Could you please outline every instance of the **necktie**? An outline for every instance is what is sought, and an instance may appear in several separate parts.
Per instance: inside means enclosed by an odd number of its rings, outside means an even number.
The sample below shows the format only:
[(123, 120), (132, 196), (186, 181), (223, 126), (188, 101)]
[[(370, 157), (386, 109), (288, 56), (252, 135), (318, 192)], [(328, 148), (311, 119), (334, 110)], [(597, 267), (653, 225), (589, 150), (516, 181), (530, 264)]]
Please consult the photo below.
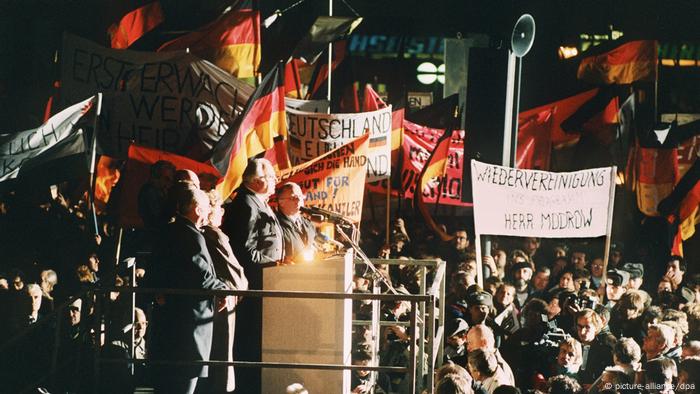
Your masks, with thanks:
[(296, 226), (301, 235), (302, 239), (302, 240), (305, 244), (307, 241), (307, 235), (304, 229), (301, 218), (297, 218), (295, 221)]

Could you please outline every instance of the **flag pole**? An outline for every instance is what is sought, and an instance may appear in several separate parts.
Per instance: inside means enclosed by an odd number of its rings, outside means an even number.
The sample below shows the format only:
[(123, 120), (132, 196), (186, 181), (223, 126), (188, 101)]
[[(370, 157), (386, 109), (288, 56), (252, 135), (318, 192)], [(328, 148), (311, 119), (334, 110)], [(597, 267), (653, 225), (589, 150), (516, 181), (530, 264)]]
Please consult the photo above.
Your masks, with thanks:
[(302, 100), (301, 91), (301, 85), (299, 79), (299, 73), (297, 65), (294, 59), (292, 58), (291, 60), (292, 64), (293, 76), (295, 84), (295, 88), (297, 93), (297, 97)]
[[(327, 94), (327, 98), (329, 105), (331, 102), (331, 88), (332, 60), (333, 53), (332, 42), (328, 43), (328, 77)], [(329, 11), (328, 16), (333, 16), (333, 0), (329, 0)], [(327, 110), (327, 113), (331, 114), (330, 110), (331, 106), (330, 104)]]
[(99, 235), (98, 222), (94, 204), (95, 184), (96, 179), (95, 175), (96, 159), (96, 144), (99, 121), (99, 117), (101, 112), (102, 98), (102, 93), (97, 93), (96, 100), (96, 111), (94, 119), (93, 130), (91, 142), (90, 172), (89, 181), (89, 189), (88, 196), (90, 209), (92, 213), (95, 237)]
[(610, 198), (609, 212), (608, 212), (606, 232), (605, 245), (603, 267), (603, 275), (602, 280), (604, 284), (607, 279), (607, 272), (608, 262), (610, 251), (611, 239), (612, 223), (614, 207), (615, 189), (616, 186), (615, 179), (617, 172), (617, 166), (613, 166), (611, 170), (610, 183), (611, 181), (609, 198)]
[(386, 191), (387, 189), (386, 198), (386, 243), (390, 245), (390, 207), (391, 185), (391, 180), (389, 177), (387, 180), (387, 186)]

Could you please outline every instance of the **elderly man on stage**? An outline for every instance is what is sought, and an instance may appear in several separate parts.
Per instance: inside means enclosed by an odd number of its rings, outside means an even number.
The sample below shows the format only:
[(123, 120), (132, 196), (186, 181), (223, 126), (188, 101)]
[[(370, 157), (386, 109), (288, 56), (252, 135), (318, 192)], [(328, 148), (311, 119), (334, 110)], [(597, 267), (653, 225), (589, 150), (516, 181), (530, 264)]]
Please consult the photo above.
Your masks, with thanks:
[(317, 239), (317, 232), (315, 226), (308, 219), (301, 215), (300, 208), (304, 206), (304, 201), (305, 197), (300, 187), (296, 183), (288, 182), (279, 187), (277, 191), (278, 210), (277, 217), (283, 232), (284, 240), (284, 247), (286, 259), (296, 262), (304, 261), (303, 253), (308, 252), (314, 253), (317, 248), (316, 241), (322, 241), (322, 239)]
[[(262, 290), (262, 271), (264, 267), (273, 266), (282, 261), (284, 252), (283, 233), (276, 215), (267, 203), (268, 198), (274, 193), (277, 179), (271, 164), (267, 159), (250, 159), (243, 174), (243, 185), (237, 189), (235, 198), (230, 206), (222, 228), (229, 236), (234, 255), (243, 267), (251, 290)], [(234, 349), (234, 359), (242, 361), (261, 361), (262, 301), (256, 297), (250, 297), (242, 300), (238, 307), (238, 317), (236, 323), (236, 339)], [(236, 373), (237, 392), (246, 393), (260, 393), (260, 368), (237, 368)]]
[[(192, 185), (183, 189), (178, 195), (178, 211), (175, 221), (164, 226), (155, 251), (154, 285), (159, 288), (190, 289), (228, 289), (227, 285), (216, 277), (211, 257), (200, 229), (207, 219), (210, 211), (209, 199), (205, 193)], [(151, 356), (153, 360), (180, 361), (209, 361), (212, 342), (214, 307), (214, 296), (168, 295), (157, 296), (157, 305), (154, 311)], [(199, 377), (207, 377), (208, 368), (202, 365), (184, 366), (155, 365), (153, 370), (156, 389), (156, 393), (194, 393)], [(226, 298), (222, 298), (218, 307), (219, 311), (226, 307)]]

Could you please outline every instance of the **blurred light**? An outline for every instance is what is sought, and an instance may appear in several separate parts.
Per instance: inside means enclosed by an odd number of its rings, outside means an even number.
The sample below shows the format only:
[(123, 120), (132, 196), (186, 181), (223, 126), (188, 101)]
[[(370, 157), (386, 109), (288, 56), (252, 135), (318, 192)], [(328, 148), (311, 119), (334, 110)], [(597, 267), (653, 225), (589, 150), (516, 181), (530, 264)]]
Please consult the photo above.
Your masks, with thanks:
[(445, 65), (441, 64), (439, 67), (432, 63), (429, 62), (425, 62), (420, 64), (417, 68), (417, 78), (420, 83), (427, 85), (435, 83), (437, 81), (444, 84), (445, 80), (444, 75), (445, 69)]
[(680, 59), (677, 61), (674, 59), (662, 59), (660, 63), (664, 66), (680, 66), (685, 67), (700, 66), (699, 62), (697, 60), (685, 59)]
[(427, 85), (432, 84), (437, 80), (437, 75), (435, 74), (418, 74), (417, 77), (420, 83)]
[(303, 262), (309, 263), (313, 261), (315, 256), (315, 252), (313, 248), (305, 248), (304, 250), (303, 248), (301, 255)]
[(444, 85), (445, 81), (445, 65), (443, 62), (437, 69), (437, 78), (438, 82)]
[(275, 10), (273, 14), (264, 19), (263, 24), (264, 28), (269, 28), (278, 18), (278, 17), (282, 15), (281, 11), (278, 9), (279, 10)]
[(576, 47), (566, 46), (560, 46), (558, 50), (558, 54), (560, 59), (568, 59), (574, 57), (578, 55), (578, 50)]
[(437, 73), (438, 69), (433, 63), (427, 62), (423, 62), (425, 63), (421, 63), (416, 70), (420, 73), (429, 73), (433, 74)]
[(615, 184), (619, 186), (620, 186), (625, 184), (625, 175), (623, 171), (618, 171), (616, 175)]

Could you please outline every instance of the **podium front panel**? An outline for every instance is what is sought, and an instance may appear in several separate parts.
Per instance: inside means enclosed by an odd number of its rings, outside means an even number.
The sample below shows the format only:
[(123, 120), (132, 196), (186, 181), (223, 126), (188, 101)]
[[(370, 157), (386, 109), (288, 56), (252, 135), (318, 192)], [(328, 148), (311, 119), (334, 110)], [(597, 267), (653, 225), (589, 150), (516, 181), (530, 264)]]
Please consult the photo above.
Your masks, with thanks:
[[(268, 362), (329, 364), (351, 365), (351, 343), (352, 301), (339, 299), (268, 298), (263, 298), (262, 361)], [(263, 290), (318, 292), (352, 292), (352, 256), (349, 252), (345, 256), (316, 262), (266, 268), (263, 273)], [(301, 383), (311, 393), (348, 393), (350, 389), (350, 371), (276, 368), (262, 368), (262, 393), (284, 393), (287, 386), (293, 383)]]

